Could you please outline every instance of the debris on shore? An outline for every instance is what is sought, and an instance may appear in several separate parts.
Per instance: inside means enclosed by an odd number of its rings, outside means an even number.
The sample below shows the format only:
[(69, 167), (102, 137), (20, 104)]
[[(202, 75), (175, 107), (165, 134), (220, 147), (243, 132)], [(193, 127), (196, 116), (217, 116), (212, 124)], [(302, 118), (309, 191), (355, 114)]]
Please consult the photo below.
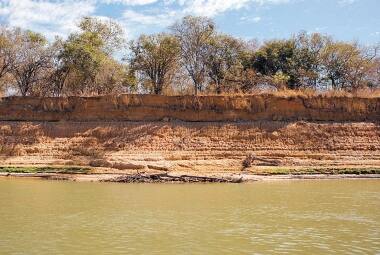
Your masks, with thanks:
[(209, 177), (205, 176), (183, 175), (170, 175), (167, 173), (151, 174), (140, 173), (132, 175), (124, 175), (120, 176), (110, 179), (105, 180), (102, 182), (110, 182), (133, 183), (239, 183), (243, 182), (243, 178), (223, 177)]

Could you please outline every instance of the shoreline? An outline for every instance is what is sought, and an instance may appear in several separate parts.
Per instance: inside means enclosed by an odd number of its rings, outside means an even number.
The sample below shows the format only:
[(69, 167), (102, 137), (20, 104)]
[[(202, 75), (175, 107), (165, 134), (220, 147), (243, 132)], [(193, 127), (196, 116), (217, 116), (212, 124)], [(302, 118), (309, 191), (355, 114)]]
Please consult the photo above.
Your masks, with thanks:
[[(190, 173), (186, 174), (178, 173), (146, 173), (124, 174), (116, 173), (85, 174), (79, 173), (75, 174), (71, 173), (20, 173), (0, 172), (0, 178), (26, 178), (46, 180), (68, 181), (83, 182), (103, 182), (126, 183), (248, 183), (258, 181), (274, 181), (297, 180), (338, 180), (347, 179), (351, 180), (362, 179), (380, 179), (380, 174), (282, 174), (262, 175), (242, 173), (205, 173), (201, 174), (197, 173)], [(161, 176), (163, 178), (157, 178), (157, 176)]]

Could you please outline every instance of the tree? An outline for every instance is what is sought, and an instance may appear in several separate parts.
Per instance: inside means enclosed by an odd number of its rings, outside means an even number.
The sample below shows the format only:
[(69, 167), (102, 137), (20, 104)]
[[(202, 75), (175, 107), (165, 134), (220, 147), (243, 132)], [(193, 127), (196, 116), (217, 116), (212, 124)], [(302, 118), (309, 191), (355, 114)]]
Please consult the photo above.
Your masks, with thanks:
[(282, 71), (278, 71), (277, 73), (272, 76), (272, 82), (275, 87), (278, 88), (282, 89), (285, 88), (288, 83), (290, 79), (290, 76), (286, 74), (285, 75)]
[(115, 62), (113, 61), (112, 54), (118, 47), (122, 45), (123, 39), (123, 35), (121, 27), (117, 23), (110, 21), (104, 21), (95, 18), (85, 17), (79, 25), (81, 32), (71, 34), (63, 44), (63, 49), (56, 58), (63, 64), (58, 70), (63, 71), (63, 74), (68, 76), (70, 82), (69, 86), (71, 90), (79, 92), (82, 94), (99, 94), (110, 90), (110, 86), (121, 83), (118, 82), (107, 84), (107, 88), (101, 88), (106, 85), (100, 82), (99, 74), (105, 77), (102, 71), (111, 68), (116, 68)]
[(233, 73), (232, 69), (241, 67), (240, 60), (240, 56), (243, 48), (243, 44), (238, 40), (230, 36), (226, 35), (216, 35), (210, 40), (207, 53), (206, 65), (207, 67), (207, 73), (209, 77), (213, 82), (215, 86), (216, 93), (219, 94), (223, 91), (223, 86), (226, 86), (225, 82), (228, 75)]
[(289, 40), (273, 40), (265, 43), (254, 55), (252, 67), (256, 69), (259, 73), (270, 77), (278, 86), (280, 83), (282, 88), (284, 84), (285, 86), (291, 89), (297, 89), (303, 87), (311, 87), (316, 88), (320, 82), (322, 69), (321, 57), (321, 53), (331, 39), (318, 33), (308, 34), (305, 32), (301, 32)]
[(176, 68), (177, 68), (180, 50), (178, 40), (173, 36), (165, 34), (158, 34), (149, 36), (143, 35), (137, 41), (132, 41), (130, 45), (131, 55), (129, 59), (131, 67), (131, 69), (139, 73), (145, 83), (147, 83), (148, 87), (152, 89), (154, 94), (161, 94), (164, 87), (169, 83)]
[(205, 79), (206, 71), (206, 62), (208, 47), (211, 39), (215, 32), (215, 24), (210, 18), (202, 17), (186, 16), (180, 21), (171, 26), (171, 30), (179, 41), (181, 51), (181, 58), (182, 62), (193, 82), (195, 96), (201, 90)]
[(355, 90), (363, 86), (364, 86), (367, 74), (369, 73), (372, 67), (375, 56), (371, 56), (365, 53), (357, 44), (342, 42), (334, 42), (330, 41), (321, 53), (321, 59), (323, 66), (323, 70), (326, 80), (331, 82), (331, 87), (334, 89), (342, 89)]
[(256, 53), (253, 60), (252, 67), (257, 70), (260, 74), (269, 76), (273, 76), (279, 73), (289, 77), (287, 84), (289, 88), (294, 88), (298, 87), (298, 75), (296, 65), (296, 61), (295, 57), (296, 47), (294, 40), (274, 40), (265, 43)]
[(50, 44), (41, 34), (0, 25), (0, 93), (13, 92), (16, 87), (21, 95), (57, 96), (68, 95), (95, 95), (130, 92), (141, 92), (177, 94), (191, 94), (193, 90), (196, 96), (200, 90), (219, 93), (238, 92), (250, 93), (256, 90), (278, 89), (283, 88), (343, 89), (353, 91), (363, 88), (378, 88), (380, 84), (380, 46), (362, 46), (357, 43), (334, 41), (331, 37), (316, 33), (311, 34), (301, 32), (289, 39), (268, 41), (260, 46), (256, 40), (245, 42), (228, 35), (217, 33), (214, 23), (210, 18), (187, 16), (170, 27), (172, 34), (165, 33), (141, 36), (129, 45), (128, 63), (119, 62), (114, 56), (125, 46), (124, 34), (119, 24), (109, 19), (90, 17), (84, 17), (78, 25), (79, 31), (70, 34), (66, 40), (58, 38)]
[(70, 72), (69, 65), (66, 65), (62, 57), (64, 49), (64, 42), (61, 38), (57, 38), (54, 42), (51, 47), (52, 53), (52, 63), (49, 78), (50, 92), (52, 96), (61, 96), (68, 79)]
[(20, 29), (14, 28), (9, 28), (5, 26), (0, 26), (0, 92), (8, 89), (10, 84), (11, 86), (14, 81), (14, 77), (12, 75), (12, 67), (14, 67), (14, 62), (16, 58), (17, 46), (21, 45), (22, 38), (22, 34)]
[(0, 26), (0, 79), (10, 72), (14, 59), (15, 50), (14, 49), (15, 43), (17, 44), (16, 39), (17, 41), (17, 31), (15, 30), (11, 30), (6, 27)]
[(369, 71), (369, 76), (367, 82), (368, 82), (367, 84), (369, 88), (380, 88), (380, 58), (378, 57), (376, 57), (373, 61), (373, 63)]
[[(379, 74), (380, 69), (379, 68), (379, 55), (380, 45), (371, 46), (365, 47), (361, 47), (356, 44), (360, 51), (360, 55), (358, 55), (351, 61), (350, 66), (350, 71), (348, 77), (351, 86), (350, 90), (355, 90), (366, 87), (372, 87), (380, 85)], [(377, 76), (377, 81), (375, 80)]]
[(105, 94), (119, 93), (123, 93), (132, 85), (128, 71), (126, 66), (118, 62), (112, 58), (108, 58), (101, 62), (98, 74), (96, 76), (94, 86), (92, 90), (98, 95)]
[(100, 37), (96, 34), (85, 32), (80, 34), (73, 34), (69, 36), (68, 40), (64, 43), (63, 50), (59, 58), (62, 59), (65, 69), (70, 70), (70, 75), (75, 84), (70, 84), (77, 86), (76, 90), (81, 91), (82, 95), (95, 81), (95, 78), (99, 70), (101, 62), (108, 56), (101, 50), (102, 44)]
[(79, 27), (83, 33), (90, 33), (98, 36), (102, 43), (102, 50), (108, 55), (110, 55), (116, 51), (122, 49), (125, 43), (124, 34), (123, 30), (119, 24), (111, 19), (104, 20), (99, 18), (91, 17), (83, 17), (80, 23)]
[(19, 90), (22, 96), (33, 93), (33, 89), (37, 88), (37, 85), (41, 83), (46, 77), (44, 71), (50, 67), (51, 53), (46, 40), (41, 34), (30, 31), (26, 31), (21, 34), (22, 39), (19, 45), (16, 45), (16, 52), (14, 61), (12, 63), (12, 73), (16, 81)]
[(327, 43), (331, 42), (331, 38), (327, 36), (322, 35), (318, 33), (307, 34), (306, 32), (302, 31), (293, 38), (295, 42), (295, 63), (296, 71), (298, 74), (298, 87), (311, 87), (316, 89), (321, 81), (322, 77), (321, 76), (322, 68), (321, 57), (321, 53), (326, 46)]
[(233, 84), (234, 90), (237, 92), (249, 93), (260, 87), (260, 85), (265, 85), (269, 84), (269, 80), (268, 76), (262, 74), (257, 71), (253, 66), (255, 55), (258, 49), (258, 42), (255, 40), (251, 40), (247, 42), (241, 42), (241, 48), (239, 51), (238, 60), (238, 64), (233, 68), (228, 71), (228, 75), (226, 77), (226, 81)]

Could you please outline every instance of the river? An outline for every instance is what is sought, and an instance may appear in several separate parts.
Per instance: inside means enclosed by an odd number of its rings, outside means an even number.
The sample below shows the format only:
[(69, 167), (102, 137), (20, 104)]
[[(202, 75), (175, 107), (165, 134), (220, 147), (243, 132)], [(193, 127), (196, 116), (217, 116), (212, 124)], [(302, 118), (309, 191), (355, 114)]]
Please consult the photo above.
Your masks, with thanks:
[(129, 184), (107, 183), (83, 183), (35, 180), (27, 179), (0, 179), (0, 254), (380, 254), (380, 180), (275, 181), (271, 182), (257, 182), (246, 184)]

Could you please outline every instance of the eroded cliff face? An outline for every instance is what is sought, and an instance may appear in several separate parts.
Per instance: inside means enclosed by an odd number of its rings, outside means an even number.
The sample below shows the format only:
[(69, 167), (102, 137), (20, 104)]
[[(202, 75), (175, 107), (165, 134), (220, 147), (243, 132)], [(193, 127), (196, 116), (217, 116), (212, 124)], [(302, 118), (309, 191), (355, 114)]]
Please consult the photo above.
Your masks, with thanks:
[(207, 122), (220, 121), (269, 121), (273, 120), (290, 121), (300, 120), (313, 121), (380, 121), (380, 98), (334, 97), (326, 97), (318, 96), (305, 98), (301, 97), (281, 97), (270, 95), (238, 96), (168, 96), (146, 95), (122, 95), (118, 96), (52, 98), (18, 97), (0, 98), (0, 120), (35, 121), (153, 121), (170, 119), (174, 120)]
[[(136, 170), (141, 171), (154, 170), (194, 172), (214, 171), (241, 172), (243, 163), (252, 153), (263, 160), (255, 162), (250, 171), (257, 173), (266, 167), (302, 168), (327, 167), (380, 167), (380, 98), (320, 97), (293, 97), (287, 98), (270, 95), (242, 96), (184, 96), (172, 97), (148, 95), (120, 95), (122, 96), (52, 98), (12, 97), (0, 99), (0, 165), (81, 165), (110, 168), (114, 171)], [(266, 166), (269, 161), (272, 165)]]
[[(79, 165), (95, 167), (112, 167), (112, 172), (131, 169), (142, 171), (153, 170), (196, 172), (241, 172), (244, 161), (248, 155), (253, 154), (265, 161), (255, 161), (250, 171), (257, 173), (266, 167), (306, 168), (365, 167), (380, 168), (380, 127), (377, 123), (363, 122), (347, 122), (343, 123), (319, 122), (260, 121), (239, 123), (227, 122), (220, 123), (200, 122), (192, 123), (179, 121), (175, 122), (26, 122), (0, 121), (0, 165)], [(268, 161), (277, 163), (267, 165)]]

